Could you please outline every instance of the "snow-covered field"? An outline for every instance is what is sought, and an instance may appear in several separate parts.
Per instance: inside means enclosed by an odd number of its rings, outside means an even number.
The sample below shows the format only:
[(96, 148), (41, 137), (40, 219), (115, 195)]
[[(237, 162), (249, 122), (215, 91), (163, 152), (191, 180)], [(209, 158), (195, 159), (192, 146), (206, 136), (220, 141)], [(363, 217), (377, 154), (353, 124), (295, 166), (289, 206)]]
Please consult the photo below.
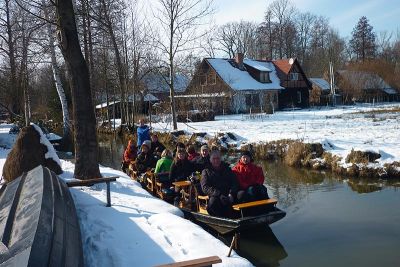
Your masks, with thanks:
[[(104, 177), (115, 176), (120, 176), (117, 181), (111, 184), (111, 195), (112, 207), (106, 207), (106, 189), (105, 184), (100, 184), (90, 187), (77, 187), (71, 189), (80, 222), (85, 261), (85, 266), (151, 266), (216, 255), (222, 259), (222, 263), (217, 266), (253, 266), (250, 262), (234, 253), (231, 257), (227, 258), (229, 248), (219, 240), (214, 237), (200, 227), (183, 218), (182, 212), (177, 208), (163, 201), (152, 196), (141, 187), (139, 183), (133, 181), (122, 172), (101, 166), (100, 171)], [(0, 170), (2, 174), (4, 162), (17, 135), (8, 135), (11, 125), (2, 124), (0, 128)], [(60, 160), (64, 173), (59, 176), (65, 180), (73, 179), (74, 165), (68, 161)]]
[[(265, 142), (283, 139), (297, 139), (307, 143), (321, 143), (326, 151), (343, 158), (343, 162), (352, 149), (363, 151), (373, 151), (381, 154), (381, 158), (376, 161), (378, 166), (395, 161), (400, 161), (400, 112), (389, 112), (394, 108), (400, 109), (400, 103), (373, 105), (367, 104), (352, 106), (342, 106), (334, 108), (327, 107), (287, 111), (279, 111), (269, 115), (265, 114), (253, 114), (217, 116), (215, 121), (200, 122), (184, 124), (178, 122), (178, 130), (186, 130), (189, 134), (195, 132), (207, 132), (211, 137), (219, 133), (231, 132), (236, 135), (237, 141), (230, 140), (230, 143), (239, 147), (243, 144)], [(153, 123), (152, 126), (155, 131), (170, 131), (170, 124), (164, 123)], [(370, 113), (387, 108), (388, 112)]]

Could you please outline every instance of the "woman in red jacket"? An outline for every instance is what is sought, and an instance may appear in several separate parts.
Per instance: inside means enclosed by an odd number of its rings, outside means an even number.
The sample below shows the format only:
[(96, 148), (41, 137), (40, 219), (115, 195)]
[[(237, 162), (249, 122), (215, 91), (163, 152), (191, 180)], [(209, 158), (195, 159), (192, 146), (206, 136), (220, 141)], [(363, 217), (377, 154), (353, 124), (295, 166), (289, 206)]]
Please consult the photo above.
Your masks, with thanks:
[(240, 189), (237, 195), (237, 199), (239, 203), (260, 200), (269, 198), (267, 191), (267, 188), (263, 185), (264, 181), (264, 176), (262, 168), (252, 163), (251, 154), (249, 151), (243, 151), (239, 160), (239, 161), (232, 169), (236, 176), (239, 183)]

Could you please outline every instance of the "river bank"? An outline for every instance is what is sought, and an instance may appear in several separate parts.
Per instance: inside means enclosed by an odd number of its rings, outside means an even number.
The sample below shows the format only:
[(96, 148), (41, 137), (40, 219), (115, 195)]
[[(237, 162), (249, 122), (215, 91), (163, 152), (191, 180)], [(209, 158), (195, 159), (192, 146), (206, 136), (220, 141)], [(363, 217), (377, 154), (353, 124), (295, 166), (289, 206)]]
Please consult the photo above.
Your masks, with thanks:
[(323, 170), (330, 170), (335, 173), (355, 177), (376, 177), (388, 179), (400, 177), (400, 151), (398, 147), (400, 143), (400, 103), (387, 103), (374, 105), (366, 104), (351, 106), (327, 107), (288, 111), (280, 111), (273, 114), (247, 114), (216, 116), (215, 121), (183, 123), (178, 123), (178, 131), (171, 131), (169, 122), (152, 122), (153, 131), (159, 132), (161, 140), (172, 147), (178, 141), (196, 144), (199, 148), (202, 144), (215, 145), (226, 151), (252, 150), (258, 158), (263, 159), (282, 158), (289, 166), (302, 167)]

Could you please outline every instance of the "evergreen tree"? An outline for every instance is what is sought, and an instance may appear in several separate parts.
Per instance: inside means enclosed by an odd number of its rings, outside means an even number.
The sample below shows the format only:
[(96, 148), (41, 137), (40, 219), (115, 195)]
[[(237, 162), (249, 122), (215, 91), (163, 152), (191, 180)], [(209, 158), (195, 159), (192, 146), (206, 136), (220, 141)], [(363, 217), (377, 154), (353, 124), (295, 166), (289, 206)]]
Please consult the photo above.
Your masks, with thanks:
[(352, 52), (356, 54), (357, 59), (361, 59), (363, 61), (369, 58), (374, 58), (376, 53), (376, 36), (373, 31), (373, 27), (369, 24), (368, 19), (364, 16), (362, 16), (353, 30), (352, 34), (352, 38), (350, 41), (350, 45)]

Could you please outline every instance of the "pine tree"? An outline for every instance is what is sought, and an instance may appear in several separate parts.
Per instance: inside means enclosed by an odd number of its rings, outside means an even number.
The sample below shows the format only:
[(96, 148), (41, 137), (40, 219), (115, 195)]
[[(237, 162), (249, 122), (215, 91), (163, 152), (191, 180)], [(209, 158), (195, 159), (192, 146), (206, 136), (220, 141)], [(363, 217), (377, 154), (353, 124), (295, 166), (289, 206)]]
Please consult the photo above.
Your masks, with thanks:
[(376, 37), (375, 33), (373, 31), (373, 27), (369, 24), (368, 19), (364, 16), (362, 16), (353, 30), (352, 34), (352, 38), (350, 41), (350, 45), (352, 52), (356, 54), (357, 59), (361, 59), (363, 61), (369, 58), (374, 58), (376, 53), (376, 45), (375, 41)]

